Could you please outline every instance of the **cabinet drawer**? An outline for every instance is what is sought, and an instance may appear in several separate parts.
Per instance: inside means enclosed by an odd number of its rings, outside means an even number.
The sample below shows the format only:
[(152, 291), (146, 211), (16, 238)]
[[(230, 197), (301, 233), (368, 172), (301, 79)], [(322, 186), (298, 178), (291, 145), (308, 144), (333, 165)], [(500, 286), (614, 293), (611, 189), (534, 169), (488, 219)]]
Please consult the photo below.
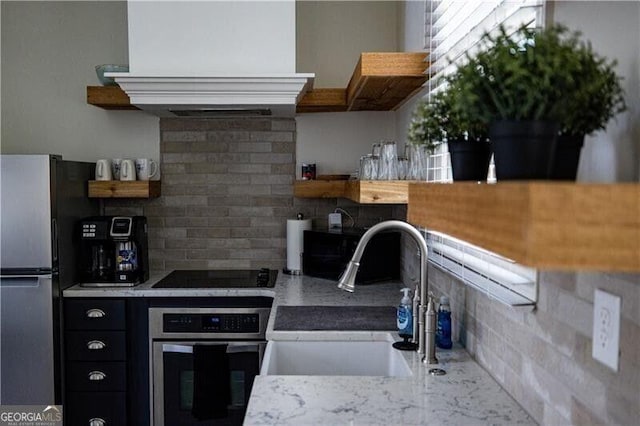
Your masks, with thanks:
[(90, 300), (73, 300), (67, 299), (65, 302), (65, 328), (69, 330), (121, 330), (125, 329), (125, 300), (119, 300), (94, 299)]
[(67, 388), (71, 391), (105, 392), (118, 391), (125, 391), (126, 387), (126, 362), (67, 362)]
[[(93, 419), (94, 425), (115, 426), (126, 425), (126, 400), (125, 393), (121, 392), (111, 392), (107, 393), (99, 392), (86, 393), (76, 392), (69, 392), (64, 408), (65, 424), (73, 426), (90, 426)], [(99, 423), (101, 419), (104, 423)]]
[(75, 361), (98, 361), (103, 360), (124, 361), (126, 358), (126, 335), (124, 331), (67, 331), (65, 335), (66, 356), (68, 360)]

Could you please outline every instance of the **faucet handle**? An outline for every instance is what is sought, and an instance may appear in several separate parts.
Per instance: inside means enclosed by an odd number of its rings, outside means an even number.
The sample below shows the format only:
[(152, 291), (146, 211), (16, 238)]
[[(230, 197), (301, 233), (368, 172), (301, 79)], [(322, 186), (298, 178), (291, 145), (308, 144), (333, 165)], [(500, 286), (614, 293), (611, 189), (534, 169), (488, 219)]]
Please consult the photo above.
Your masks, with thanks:
[(433, 292), (429, 292), (427, 297), (428, 301), (425, 316), (426, 329), (425, 332), (425, 357), (422, 361), (427, 364), (437, 364), (438, 362), (435, 351), (435, 337), (437, 325), (436, 318), (434, 296)]

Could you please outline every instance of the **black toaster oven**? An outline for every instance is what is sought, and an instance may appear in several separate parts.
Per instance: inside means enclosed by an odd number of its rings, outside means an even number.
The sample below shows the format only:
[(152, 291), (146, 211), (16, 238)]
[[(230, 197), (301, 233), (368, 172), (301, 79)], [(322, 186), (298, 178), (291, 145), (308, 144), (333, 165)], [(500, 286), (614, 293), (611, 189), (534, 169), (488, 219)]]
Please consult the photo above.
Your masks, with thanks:
[[(351, 259), (361, 237), (367, 229), (359, 228), (349, 228), (340, 230), (312, 230), (304, 231), (302, 266), (305, 275), (333, 280), (337, 281)], [(393, 231), (377, 233), (367, 245), (364, 251), (355, 283), (363, 284), (396, 279), (400, 279), (400, 233)]]

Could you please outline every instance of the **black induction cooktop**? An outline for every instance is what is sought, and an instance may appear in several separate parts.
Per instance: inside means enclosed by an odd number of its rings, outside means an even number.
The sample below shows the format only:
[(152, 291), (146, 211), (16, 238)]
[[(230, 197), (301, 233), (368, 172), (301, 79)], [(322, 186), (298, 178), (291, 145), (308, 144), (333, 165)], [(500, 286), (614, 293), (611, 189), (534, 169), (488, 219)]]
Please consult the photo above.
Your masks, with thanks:
[(151, 287), (156, 288), (174, 288), (178, 289), (189, 288), (257, 288), (261, 287), (270, 288), (274, 287), (277, 275), (277, 270), (272, 270), (265, 268), (257, 270), (175, 270)]

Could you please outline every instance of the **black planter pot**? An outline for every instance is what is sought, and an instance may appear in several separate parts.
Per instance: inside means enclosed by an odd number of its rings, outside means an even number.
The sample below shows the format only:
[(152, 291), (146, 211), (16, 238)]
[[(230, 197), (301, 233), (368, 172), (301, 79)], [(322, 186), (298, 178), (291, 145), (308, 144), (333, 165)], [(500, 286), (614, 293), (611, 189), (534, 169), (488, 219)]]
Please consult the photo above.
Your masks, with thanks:
[(557, 140), (551, 175), (552, 180), (566, 180), (575, 181), (577, 176), (577, 171), (582, 147), (584, 143), (585, 135), (560, 135)]
[(496, 176), (497, 180), (520, 180), (549, 179), (553, 160), (558, 130), (558, 126), (555, 122), (541, 121), (517, 121), (504, 120), (494, 122), (490, 127), (490, 137), (493, 147)]
[(448, 141), (448, 149), (450, 154), (452, 169), (453, 181), (486, 181), (491, 154), (491, 147), (490, 143), (486, 142), (459, 140)]

